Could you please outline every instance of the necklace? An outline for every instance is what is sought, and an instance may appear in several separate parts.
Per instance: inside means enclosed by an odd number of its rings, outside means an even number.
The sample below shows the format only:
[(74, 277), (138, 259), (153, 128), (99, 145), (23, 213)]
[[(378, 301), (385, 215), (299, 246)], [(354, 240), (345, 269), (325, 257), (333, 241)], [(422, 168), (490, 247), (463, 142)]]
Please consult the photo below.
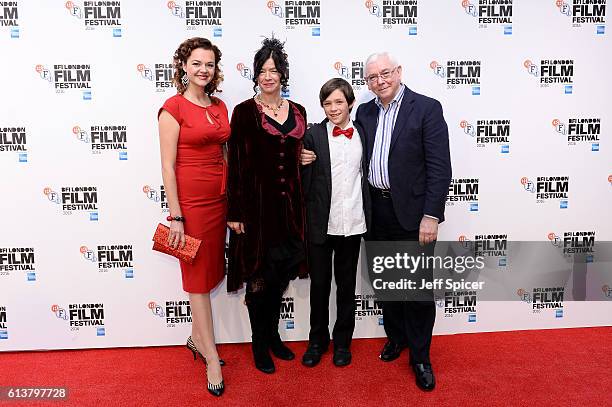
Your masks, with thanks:
[(281, 99), (278, 105), (279, 106), (271, 106), (266, 103), (261, 99), (261, 95), (259, 93), (257, 96), (257, 101), (262, 105), (269, 110), (273, 112), (274, 117), (277, 117), (279, 112), (283, 105), (284, 101), (283, 97)]

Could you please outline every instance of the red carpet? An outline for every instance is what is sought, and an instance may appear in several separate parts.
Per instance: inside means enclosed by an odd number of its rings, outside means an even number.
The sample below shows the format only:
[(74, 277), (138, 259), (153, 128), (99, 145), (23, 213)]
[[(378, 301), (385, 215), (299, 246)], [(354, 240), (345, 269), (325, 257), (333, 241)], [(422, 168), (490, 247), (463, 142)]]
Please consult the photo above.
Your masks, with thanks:
[[(39, 352), (0, 353), (2, 371), (0, 386), (67, 386), (70, 392), (68, 402), (10, 402), (5, 405), (90, 406), (177, 406), (222, 405), (312, 405), (339, 406), (371, 405), (382, 406), (412, 405), (487, 406), (529, 405), (538, 406), (612, 406), (612, 327), (527, 331), (434, 336), (432, 348), (432, 360), (438, 384), (433, 393), (424, 393), (415, 386), (413, 376), (407, 365), (407, 353), (394, 362), (385, 363), (376, 358), (384, 341), (380, 339), (363, 339), (353, 341), (353, 363), (347, 368), (334, 368), (329, 352), (318, 367), (307, 369), (297, 360), (290, 362), (276, 361), (277, 373), (265, 376), (252, 366), (249, 344), (219, 345), (220, 353), (227, 363), (224, 369), (226, 392), (219, 400), (206, 393), (204, 364), (199, 360), (195, 363), (185, 347), (172, 347)], [(289, 343), (300, 359), (306, 347), (304, 342)]]

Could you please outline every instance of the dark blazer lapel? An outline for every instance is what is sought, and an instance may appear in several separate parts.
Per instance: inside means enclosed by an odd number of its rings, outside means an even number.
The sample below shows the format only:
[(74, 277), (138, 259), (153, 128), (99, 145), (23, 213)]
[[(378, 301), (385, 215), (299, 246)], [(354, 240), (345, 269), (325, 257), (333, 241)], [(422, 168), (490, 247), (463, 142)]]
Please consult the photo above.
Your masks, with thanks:
[(412, 113), (413, 107), (414, 98), (411, 90), (404, 85), (404, 93), (399, 111), (396, 120), (390, 143), (389, 152), (391, 152), (399, 136), (408, 122), (411, 111)]
[(327, 130), (327, 125), (328, 119), (324, 119), (316, 128), (317, 132), (316, 133), (318, 140), (319, 151), (317, 159), (321, 160), (320, 163), (322, 167), (323, 172), (325, 176), (327, 187), (330, 199), (331, 199), (332, 180), (331, 175), (331, 159), (330, 154), (328, 137)]
[(364, 111), (366, 117), (363, 124), (365, 133), (364, 137), (365, 141), (365, 146), (367, 153), (367, 157), (368, 163), (371, 158), (375, 139), (376, 135), (376, 131), (378, 116), (378, 107), (373, 100), (369, 102)]

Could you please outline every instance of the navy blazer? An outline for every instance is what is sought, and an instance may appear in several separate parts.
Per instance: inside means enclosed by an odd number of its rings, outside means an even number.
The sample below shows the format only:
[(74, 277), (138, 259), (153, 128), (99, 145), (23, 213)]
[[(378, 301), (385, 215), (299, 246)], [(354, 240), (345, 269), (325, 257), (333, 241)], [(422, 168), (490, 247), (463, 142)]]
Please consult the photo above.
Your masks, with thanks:
[[(443, 116), (442, 106), (437, 100), (414, 92), (405, 86), (403, 98), (391, 138), (388, 168), (392, 203), (397, 217), (402, 227), (409, 231), (418, 230), (423, 214), (437, 217), (441, 223), (444, 219), (445, 204), (452, 175), (449, 146), (448, 128)], [(362, 126), (365, 132), (367, 158), (368, 164), (371, 159), (376, 132), (379, 109), (373, 100), (359, 106), (356, 115), (356, 122)]]

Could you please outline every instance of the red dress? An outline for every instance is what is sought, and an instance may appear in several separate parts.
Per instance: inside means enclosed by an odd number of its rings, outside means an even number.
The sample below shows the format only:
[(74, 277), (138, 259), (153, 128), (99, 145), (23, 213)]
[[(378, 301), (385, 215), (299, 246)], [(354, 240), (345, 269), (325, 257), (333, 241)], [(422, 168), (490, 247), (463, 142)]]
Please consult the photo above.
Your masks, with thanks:
[[(182, 214), (186, 220), (184, 226), (185, 233), (203, 241), (193, 264), (180, 263), (184, 291), (191, 293), (207, 293), (217, 286), (224, 276), (225, 268), (226, 212), (227, 214), (226, 183), (227, 167), (223, 157), (222, 145), (229, 139), (230, 129), (227, 109), (222, 100), (212, 97), (212, 104), (205, 108), (191, 102), (178, 93), (167, 100), (159, 111), (158, 115), (164, 110), (171, 114), (180, 125), (175, 168), (178, 198)], [(207, 112), (214, 123), (210, 123), (206, 116)]]

